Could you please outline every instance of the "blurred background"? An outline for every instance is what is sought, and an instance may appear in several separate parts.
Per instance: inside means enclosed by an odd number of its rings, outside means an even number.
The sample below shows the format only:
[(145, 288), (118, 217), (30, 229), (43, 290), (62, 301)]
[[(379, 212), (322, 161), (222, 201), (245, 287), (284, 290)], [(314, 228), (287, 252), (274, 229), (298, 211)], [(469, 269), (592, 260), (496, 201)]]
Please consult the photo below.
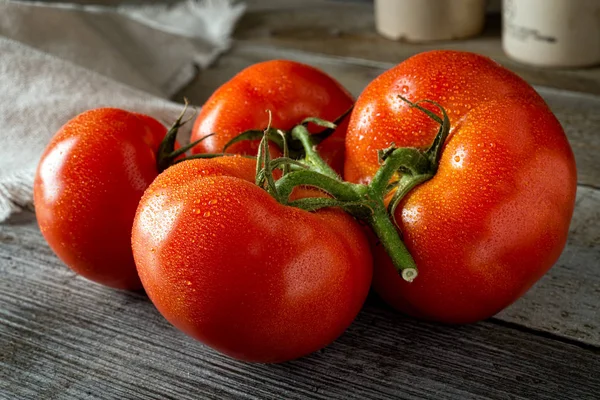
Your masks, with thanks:
[[(246, 9), (233, 32), (233, 45), (228, 57), (220, 59), (203, 73), (205, 78), (180, 92), (177, 98), (185, 94), (202, 103), (205, 95), (241, 68), (254, 62), (274, 58), (289, 58), (314, 64), (332, 70), (327, 64), (336, 63), (336, 73), (344, 73), (344, 60), (349, 61), (350, 76), (360, 65), (386, 68), (418, 52), (433, 49), (456, 49), (476, 52), (487, 55), (511, 69), (533, 84), (596, 94), (600, 92), (600, 1), (594, 0), (429, 0), (245, 0)], [(108, 6), (168, 3), (175, 4), (177, 0), (74, 0), (75, 3)], [(364, 79), (352, 81), (352, 77), (336, 76), (356, 94), (361, 91)]]

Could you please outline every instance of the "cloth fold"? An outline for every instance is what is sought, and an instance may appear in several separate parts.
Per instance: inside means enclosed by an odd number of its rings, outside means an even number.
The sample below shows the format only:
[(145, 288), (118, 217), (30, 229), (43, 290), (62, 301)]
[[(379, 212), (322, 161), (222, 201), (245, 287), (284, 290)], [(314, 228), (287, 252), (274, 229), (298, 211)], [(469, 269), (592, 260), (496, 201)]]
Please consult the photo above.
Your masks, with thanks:
[(237, 20), (243, 11), (243, 7), (224, 0), (190, 1), (168, 8), (163, 5), (112, 9), (101, 7), (70, 7), (63, 5), (49, 7), (15, 2), (0, 2), (0, 222), (6, 220), (11, 214), (31, 206), (33, 177), (40, 155), (55, 132), (69, 119), (88, 109), (107, 106), (122, 108), (151, 115), (166, 125), (172, 123), (183, 107), (167, 99), (193, 78), (199, 68), (204, 68), (229, 46), (229, 37)]

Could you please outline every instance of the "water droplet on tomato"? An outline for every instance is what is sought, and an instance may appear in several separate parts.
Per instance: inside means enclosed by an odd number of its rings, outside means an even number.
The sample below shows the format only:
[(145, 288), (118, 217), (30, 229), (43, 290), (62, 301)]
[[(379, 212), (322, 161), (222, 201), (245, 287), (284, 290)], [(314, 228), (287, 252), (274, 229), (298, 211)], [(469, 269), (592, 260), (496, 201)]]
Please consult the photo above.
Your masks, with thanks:
[(209, 211), (205, 211), (207, 212), (204, 212), (203, 216), (205, 217), (209, 217), (211, 215)]
[(210, 200), (208, 204), (212, 205), (217, 204), (217, 200), (215, 199), (211, 200)]

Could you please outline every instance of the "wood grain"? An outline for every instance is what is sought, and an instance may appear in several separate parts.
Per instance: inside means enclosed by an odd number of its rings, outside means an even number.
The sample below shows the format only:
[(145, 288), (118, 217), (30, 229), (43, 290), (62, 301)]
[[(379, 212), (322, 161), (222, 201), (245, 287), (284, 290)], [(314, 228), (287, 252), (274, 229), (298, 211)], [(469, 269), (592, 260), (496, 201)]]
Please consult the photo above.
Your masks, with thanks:
[(299, 360), (279, 365), (254, 365), (237, 362), (216, 353), (172, 328), (157, 312), (144, 295), (115, 291), (89, 282), (71, 273), (44, 244), (30, 213), (9, 225), (0, 226), (0, 319), (0, 398), (21, 399), (221, 399), (234, 398), (257, 399), (536, 399), (595, 399), (600, 391), (600, 350), (534, 334), (490, 321), (467, 326), (455, 327), (419, 322), (402, 316), (372, 299), (349, 330), (332, 345), (317, 353)]
[[(220, 59), (211, 67), (201, 72), (194, 82), (178, 94), (175, 98), (180, 101), (185, 95), (193, 104), (202, 105), (212, 92), (242, 69), (255, 63), (271, 59), (285, 58), (306, 63), (318, 67), (334, 77), (356, 96), (357, 96), (368, 83), (384, 71), (392, 67), (391, 63), (365, 61), (346, 57), (333, 57), (299, 51), (238, 42), (228, 54)], [(600, 106), (600, 97), (596, 96), (542, 87), (536, 87), (563, 125), (575, 154), (578, 170), (578, 183), (600, 188)]]

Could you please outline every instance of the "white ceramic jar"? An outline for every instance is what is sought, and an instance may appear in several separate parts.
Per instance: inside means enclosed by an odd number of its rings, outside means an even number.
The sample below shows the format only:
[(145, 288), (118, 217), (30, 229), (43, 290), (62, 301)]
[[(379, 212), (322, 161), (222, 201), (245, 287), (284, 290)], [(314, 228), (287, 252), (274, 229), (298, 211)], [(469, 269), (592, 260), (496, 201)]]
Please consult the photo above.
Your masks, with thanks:
[(502, 38), (504, 51), (512, 58), (521, 62), (538, 66), (565, 67), (579, 67), (588, 66), (600, 63), (600, 0), (503, 0), (503, 29)]
[(375, 0), (375, 22), (377, 31), (382, 35), (393, 40), (405, 40), (415, 42), (457, 39), (477, 35), (484, 28), (486, 0)]

